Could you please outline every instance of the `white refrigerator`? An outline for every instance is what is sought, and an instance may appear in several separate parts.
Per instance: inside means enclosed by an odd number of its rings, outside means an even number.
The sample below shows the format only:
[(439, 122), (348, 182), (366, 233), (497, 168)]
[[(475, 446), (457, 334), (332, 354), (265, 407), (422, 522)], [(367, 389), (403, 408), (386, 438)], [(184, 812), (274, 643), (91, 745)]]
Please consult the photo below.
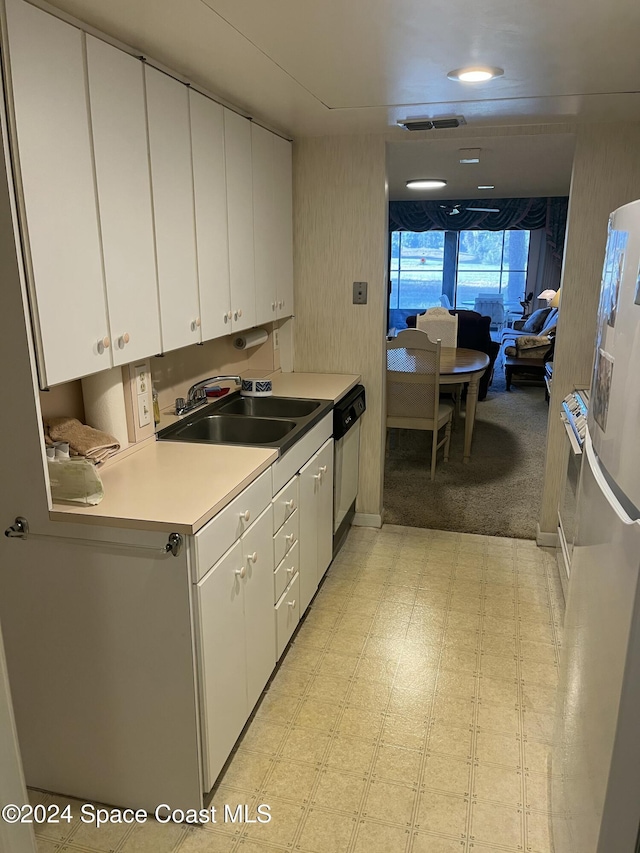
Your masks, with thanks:
[(567, 601), (551, 773), (551, 803), (555, 853), (635, 853), (639, 850), (640, 802), (640, 234), (640, 200), (617, 209), (610, 217), (596, 337), (596, 354), (578, 497), (578, 518)]

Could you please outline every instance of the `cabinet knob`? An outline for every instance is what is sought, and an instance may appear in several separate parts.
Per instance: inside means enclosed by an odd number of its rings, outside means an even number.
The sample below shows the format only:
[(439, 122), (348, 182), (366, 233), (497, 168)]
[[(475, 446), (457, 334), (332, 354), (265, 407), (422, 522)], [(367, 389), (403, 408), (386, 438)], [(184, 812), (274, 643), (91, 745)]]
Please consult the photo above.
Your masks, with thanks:
[(240, 518), (246, 522), (249, 522), (251, 516), (249, 510), (247, 510), (240, 514)]
[(321, 474), (325, 474), (327, 471), (327, 467), (326, 465), (318, 467)]
[(223, 322), (226, 324), (231, 320), (232, 314), (230, 311), (228, 312), (226, 312), (223, 317)]
[(195, 332), (200, 327), (201, 323), (200, 317), (196, 317), (191, 323), (191, 330)]
[(285, 507), (289, 510), (293, 510), (295, 507), (294, 501), (295, 500), (292, 499), (285, 501)]
[(233, 319), (237, 321), (239, 316), (238, 311), (235, 311), (233, 314)]
[(290, 546), (294, 543), (295, 539), (295, 534), (291, 533), (293, 534), (289, 534), (285, 535), (285, 540)]
[(279, 301), (278, 306), (281, 310), (284, 306), (284, 301), (282, 300), (283, 301)]
[(110, 348), (110, 339), (107, 335), (97, 341), (97, 350), (98, 354), (103, 354), (104, 350)]
[(314, 475), (313, 474), (313, 478), (318, 481), (321, 481), (322, 479), (322, 473), (318, 473)]
[(251, 563), (255, 564), (257, 561), (258, 557), (257, 552), (253, 552), (252, 554), (248, 555), (248, 559)]
[(246, 571), (244, 565), (241, 569), (236, 569), (234, 573), (235, 575), (241, 577), (239, 578), (244, 578), (246, 574)]
[(296, 599), (291, 600), (293, 601), (288, 601), (287, 603), (289, 607), (295, 607), (296, 603)]
[(292, 566), (288, 568), (287, 567), (286, 571), (289, 576), (293, 576), (293, 575), (295, 572), (295, 566)]
[(118, 338), (117, 345), (119, 349), (123, 349), (125, 345), (129, 343), (130, 339), (129, 333), (125, 333)]
[(242, 317), (242, 309), (240, 308), (237, 313), (238, 315), (238, 317)]

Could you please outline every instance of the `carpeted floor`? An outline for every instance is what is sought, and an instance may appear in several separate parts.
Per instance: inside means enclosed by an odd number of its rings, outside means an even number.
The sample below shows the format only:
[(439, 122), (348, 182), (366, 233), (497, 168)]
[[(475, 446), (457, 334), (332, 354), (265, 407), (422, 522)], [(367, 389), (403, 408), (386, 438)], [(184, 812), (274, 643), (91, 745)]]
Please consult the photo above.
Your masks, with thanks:
[(548, 408), (544, 398), (544, 386), (515, 381), (510, 392), (506, 392), (502, 364), (496, 364), (494, 379), (486, 399), (477, 405), (471, 460), (466, 466), (462, 460), (464, 428), (464, 412), (452, 434), (450, 460), (445, 464), (439, 451), (435, 482), (430, 481), (431, 433), (417, 430), (392, 431), (385, 467), (384, 497), (385, 523), (460, 532), (533, 539), (535, 535), (541, 496)]

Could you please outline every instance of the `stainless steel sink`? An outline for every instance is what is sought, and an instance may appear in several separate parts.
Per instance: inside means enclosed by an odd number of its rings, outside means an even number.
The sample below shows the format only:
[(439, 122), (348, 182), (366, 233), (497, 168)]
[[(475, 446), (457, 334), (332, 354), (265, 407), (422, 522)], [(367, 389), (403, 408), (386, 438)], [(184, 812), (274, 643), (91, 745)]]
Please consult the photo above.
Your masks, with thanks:
[(242, 415), (252, 417), (277, 418), (297, 418), (309, 416), (322, 405), (322, 401), (273, 397), (244, 397), (240, 396), (225, 402), (218, 410), (221, 413)]
[(284, 437), (296, 427), (296, 422), (288, 420), (277, 420), (266, 418), (246, 418), (229, 416), (224, 414), (210, 414), (181, 425), (171, 434), (171, 439), (179, 441), (255, 445), (270, 445)]
[(210, 404), (160, 431), (157, 436), (158, 440), (219, 444), (227, 444), (277, 448), (281, 456), (301, 437), (333, 409), (333, 401), (277, 397), (251, 398), (235, 394), (230, 397)]

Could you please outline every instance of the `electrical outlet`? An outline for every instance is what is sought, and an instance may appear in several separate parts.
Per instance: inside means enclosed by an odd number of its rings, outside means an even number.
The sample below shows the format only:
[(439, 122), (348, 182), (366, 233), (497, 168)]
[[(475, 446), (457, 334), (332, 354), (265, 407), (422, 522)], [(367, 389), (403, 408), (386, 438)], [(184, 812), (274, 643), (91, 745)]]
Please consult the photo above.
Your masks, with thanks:
[(368, 282), (359, 282), (353, 281), (353, 304), (367, 304), (367, 296)]
[(278, 350), (279, 348), (279, 330), (276, 328), (274, 328), (273, 333), (273, 348), (274, 352)]
[(146, 364), (135, 365), (136, 392), (138, 395), (148, 393), (149, 377), (147, 366)]
[(150, 397), (148, 393), (137, 395), (138, 415), (138, 423), (141, 428), (151, 423), (150, 402)]

